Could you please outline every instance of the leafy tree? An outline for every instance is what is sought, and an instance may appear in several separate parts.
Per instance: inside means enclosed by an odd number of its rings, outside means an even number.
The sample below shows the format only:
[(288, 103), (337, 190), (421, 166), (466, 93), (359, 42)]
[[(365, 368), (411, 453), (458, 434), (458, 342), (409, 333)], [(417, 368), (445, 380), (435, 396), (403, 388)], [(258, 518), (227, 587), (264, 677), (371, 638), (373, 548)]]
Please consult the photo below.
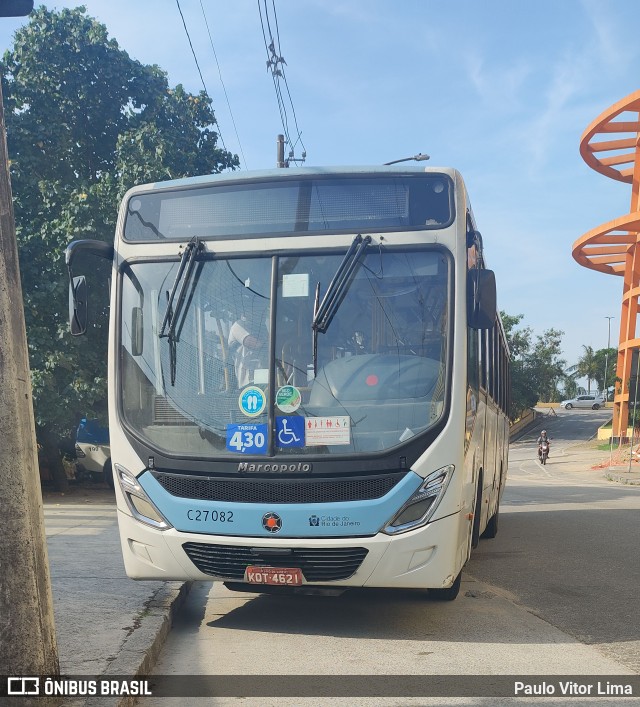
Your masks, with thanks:
[(576, 379), (576, 375), (570, 371), (572, 370), (568, 368), (565, 372), (564, 385), (564, 395), (565, 399), (575, 398), (579, 393), (579, 388)]
[(510, 352), (512, 359), (520, 359), (528, 353), (531, 346), (531, 342), (532, 330), (528, 327), (517, 330), (516, 328), (520, 323), (524, 315), (510, 315), (501, 310), (501, 318), (509, 346)]
[(527, 357), (531, 347), (532, 330), (528, 327), (521, 329), (516, 329), (524, 315), (511, 315), (501, 312), (502, 321), (510, 351), (511, 358), (510, 362), (511, 384), (511, 403), (510, 416), (512, 420), (517, 419), (524, 410), (535, 405), (539, 399), (532, 379), (529, 374)]
[[(607, 391), (614, 387), (616, 379), (617, 350), (614, 348), (604, 348), (596, 351), (594, 355), (596, 363), (596, 374), (595, 378), (601, 391)], [(605, 370), (606, 372), (606, 381), (605, 378)]]
[[(587, 392), (590, 393), (590, 380), (595, 380), (600, 391), (611, 389), (619, 379), (616, 376), (616, 362), (617, 350), (613, 348), (605, 348), (594, 351), (592, 347), (583, 345), (584, 353), (577, 363), (569, 367), (565, 372), (565, 395), (572, 398), (578, 391), (576, 378), (587, 377)], [(606, 382), (605, 379), (605, 369), (606, 371)]]
[[(61, 485), (65, 482), (57, 449), (59, 439), (71, 434), (81, 414), (104, 415), (106, 392), (106, 317), (94, 318), (93, 332), (84, 340), (73, 340), (67, 332), (67, 283), (63, 251), (72, 238), (113, 239), (119, 199), (132, 184), (220, 171), (238, 166), (238, 158), (219, 148), (212, 102), (204, 92), (194, 96), (180, 86), (171, 90), (162, 69), (135, 61), (109, 37), (106, 27), (87, 15), (84, 7), (51, 12), (42, 6), (30, 15), (28, 24), (15, 33), (13, 48), (5, 53), (1, 66), (12, 180), (38, 438)], [(93, 297), (98, 310), (107, 311), (106, 287), (96, 277), (96, 287), (102, 287), (102, 297)]]
[(528, 407), (533, 407), (539, 400), (552, 401), (559, 399), (558, 384), (563, 378), (563, 372), (566, 362), (560, 357), (563, 332), (553, 329), (546, 330), (540, 335), (535, 335), (530, 327), (517, 329), (524, 315), (510, 315), (500, 312), (511, 354), (511, 403), (510, 418), (515, 419)]
[(531, 374), (536, 382), (537, 391), (541, 399), (548, 402), (553, 402), (560, 399), (559, 384), (563, 379), (566, 362), (561, 356), (562, 337), (564, 332), (551, 328), (536, 336), (536, 341), (529, 356)]
[(593, 347), (585, 345), (582, 346), (584, 352), (577, 364), (577, 370), (579, 377), (587, 377), (587, 393), (590, 394), (591, 381), (597, 378), (599, 372), (598, 368), (598, 364)]

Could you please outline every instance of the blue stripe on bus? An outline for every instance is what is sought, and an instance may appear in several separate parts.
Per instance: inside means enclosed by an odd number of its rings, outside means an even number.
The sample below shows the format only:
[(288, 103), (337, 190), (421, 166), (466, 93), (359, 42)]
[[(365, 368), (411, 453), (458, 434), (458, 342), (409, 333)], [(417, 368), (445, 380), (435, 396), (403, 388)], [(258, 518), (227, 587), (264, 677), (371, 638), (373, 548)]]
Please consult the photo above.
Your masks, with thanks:
[(167, 492), (149, 472), (145, 472), (137, 479), (140, 485), (167, 520), (179, 531), (203, 534), (248, 537), (314, 538), (333, 537), (366, 536), (374, 535), (385, 525), (420, 486), (424, 479), (414, 473), (410, 473), (383, 497), (378, 499), (354, 502), (294, 504), (232, 503), (190, 499), (174, 496)]

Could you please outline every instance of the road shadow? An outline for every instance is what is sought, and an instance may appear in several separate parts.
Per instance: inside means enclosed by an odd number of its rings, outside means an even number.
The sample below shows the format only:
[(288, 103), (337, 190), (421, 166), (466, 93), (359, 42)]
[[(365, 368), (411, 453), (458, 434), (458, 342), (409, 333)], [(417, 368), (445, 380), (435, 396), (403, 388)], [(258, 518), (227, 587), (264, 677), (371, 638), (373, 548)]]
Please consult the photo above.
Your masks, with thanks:
[[(640, 579), (640, 565), (637, 561), (637, 539), (640, 528), (640, 513), (637, 507), (610, 509), (588, 509), (584, 507), (568, 513), (566, 504), (594, 503), (594, 496), (577, 491), (563, 496), (558, 510), (552, 510), (553, 503), (542, 510), (536, 510), (536, 503), (528, 503), (517, 512), (504, 512), (500, 519), (500, 534), (494, 541), (482, 541), (467, 566), (468, 572), (481, 581), (496, 585), (510, 593), (517, 602), (558, 628), (584, 643), (599, 644), (640, 643), (640, 624), (631, 618), (631, 607), (636, 606)], [(613, 500), (616, 489), (592, 489), (602, 500)], [(640, 670), (640, 657), (635, 650), (634, 669)]]

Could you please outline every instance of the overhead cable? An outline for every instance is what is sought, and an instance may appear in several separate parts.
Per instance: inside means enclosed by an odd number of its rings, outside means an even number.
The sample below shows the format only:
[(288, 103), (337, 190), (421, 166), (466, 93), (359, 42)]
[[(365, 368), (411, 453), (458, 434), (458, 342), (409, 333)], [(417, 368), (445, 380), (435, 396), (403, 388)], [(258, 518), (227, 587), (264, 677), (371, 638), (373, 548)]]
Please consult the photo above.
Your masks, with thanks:
[[(258, 5), (265, 47), (267, 55), (267, 70), (271, 73), (273, 81), (285, 139), (290, 148), (288, 162), (304, 162), (306, 155), (306, 149), (303, 143), (291, 94), (288, 85), (285, 69), (286, 62), (283, 57), (281, 52), (279, 32), (275, 0), (272, 0), (272, 11), (276, 34), (276, 39), (273, 34), (267, 0), (258, 0)], [(296, 134), (295, 143), (290, 135), (288, 109), (287, 103), (290, 107)], [(298, 144), (301, 144), (302, 152), (300, 159), (295, 157), (295, 149)], [(284, 99), (281, 81), (284, 85), (288, 100)]]
[[(183, 23), (184, 28), (192, 53), (205, 93), (210, 97), (210, 95), (207, 89), (204, 79), (189, 32), (187, 26), (180, 4), (179, 0), (175, 0)], [(220, 129), (219, 121), (215, 117), (215, 110), (214, 112), (214, 116), (218, 131), (217, 131), (224, 150), (228, 152)]]
[(235, 121), (226, 88), (224, 83), (220, 66), (207, 19), (202, 1), (200, 0), (200, 4), (207, 31), (209, 36), (211, 46), (218, 70), (220, 80), (231, 119), (234, 129), (236, 137), (246, 170), (248, 168)]

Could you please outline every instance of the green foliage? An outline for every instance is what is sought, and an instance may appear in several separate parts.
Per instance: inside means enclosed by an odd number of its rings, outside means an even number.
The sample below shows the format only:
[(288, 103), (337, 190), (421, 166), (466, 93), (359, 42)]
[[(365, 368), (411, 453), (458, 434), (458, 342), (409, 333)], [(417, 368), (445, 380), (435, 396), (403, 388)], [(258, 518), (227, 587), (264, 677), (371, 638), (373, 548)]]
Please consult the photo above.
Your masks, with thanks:
[(1, 66), (9, 151), (37, 427), (62, 437), (72, 432), (81, 414), (104, 415), (106, 395), (106, 315), (108, 304), (104, 263), (88, 263), (93, 307), (92, 329), (87, 338), (76, 340), (68, 335), (67, 288), (64, 250), (71, 240), (84, 237), (112, 241), (119, 202), (126, 190), (137, 183), (216, 172), (238, 166), (238, 157), (218, 148), (212, 104), (207, 94), (191, 95), (180, 86), (170, 90), (163, 70), (134, 61), (109, 37), (106, 27), (87, 15), (84, 7), (51, 12), (42, 6), (30, 15), (28, 24), (17, 31), (12, 50), (4, 54)]
[(564, 382), (564, 399), (568, 399), (576, 397), (579, 393), (578, 385), (575, 376), (571, 375), (566, 375)]
[[(596, 365), (595, 366), (596, 371), (594, 378), (597, 382), (598, 387), (600, 391), (610, 390), (615, 386), (616, 378), (617, 352), (615, 348), (605, 348), (595, 351), (594, 356)], [(606, 382), (605, 379), (605, 369), (606, 371)]]
[(557, 385), (563, 380), (566, 361), (561, 356), (562, 337), (564, 332), (551, 328), (536, 336), (536, 342), (530, 355), (531, 367), (531, 374), (536, 382), (540, 399), (549, 402), (558, 401), (560, 397)]
[(628, 427), (632, 427), (637, 430), (640, 426), (640, 410), (630, 406), (628, 410)]
[(516, 329), (524, 315), (511, 315), (501, 312), (501, 316), (511, 355), (510, 365), (511, 381), (511, 393), (510, 416), (512, 420), (517, 419), (526, 408), (534, 406), (538, 401), (539, 397), (535, 389), (534, 381), (529, 375), (527, 358), (531, 347), (532, 330), (528, 327), (521, 329)]
[(573, 397), (579, 392), (576, 379), (586, 377), (587, 379), (588, 392), (591, 392), (591, 380), (596, 381), (598, 391), (611, 390), (619, 380), (616, 376), (617, 350), (613, 348), (605, 348), (594, 351), (592, 347), (583, 345), (584, 353), (577, 364), (570, 366), (565, 372), (565, 394), (566, 398)]
[(524, 315), (510, 315), (500, 312), (511, 354), (510, 370), (511, 374), (511, 402), (510, 417), (515, 420), (523, 410), (536, 404), (539, 400), (554, 401), (559, 398), (558, 384), (563, 378), (563, 371), (566, 364), (561, 355), (562, 331), (551, 329), (546, 330), (540, 335), (535, 335), (529, 326), (517, 329)]
[(579, 377), (587, 377), (587, 392), (591, 393), (591, 381), (597, 378), (599, 372), (598, 367), (598, 362), (595, 356), (594, 350), (591, 346), (583, 345), (584, 352), (577, 365), (577, 372)]

